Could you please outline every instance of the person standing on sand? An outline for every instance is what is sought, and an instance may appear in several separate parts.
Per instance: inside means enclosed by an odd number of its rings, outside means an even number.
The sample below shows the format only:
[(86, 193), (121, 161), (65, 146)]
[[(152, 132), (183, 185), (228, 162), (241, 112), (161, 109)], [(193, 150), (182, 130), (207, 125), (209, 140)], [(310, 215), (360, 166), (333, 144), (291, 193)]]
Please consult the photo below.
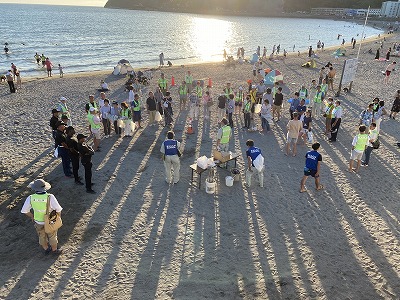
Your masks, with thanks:
[(164, 115), (165, 123), (165, 127), (168, 126), (172, 126), (173, 118), (173, 110), (172, 108), (173, 100), (169, 91), (168, 92), (167, 90), (166, 95), (163, 99)]
[(111, 124), (110, 120), (111, 112), (111, 107), (108, 99), (104, 99), (104, 105), (100, 108), (100, 112), (103, 126), (104, 134), (105, 138), (109, 138), (111, 133)]
[(67, 147), (68, 145), (69, 154), (72, 164), (72, 170), (75, 181), (75, 184), (79, 185), (83, 185), (83, 184), (80, 180), (79, 173), (78, 175), (79, 167), (79, 162), (80, 156), (78, 148), (78, 140), (74, 137), (75, 131), (73, 127), (69, 126), (66, 130), (67, 137), (66, 139)]
[(301, 181), (300, 186), (300, 193), (306, 192), (305, 184), (308, 177), (310, 176), (314, 177), (315, 181), (316, 190), (321, 190), (325, 187), (320, 183), (320, 168), (322, 160), (322, 156), (318, 151), (320, 147), (320, 143), (315, 143), (311, 146), (313, 150), (307, 152), (305, 156), (306, 160), (304, 170), (304, 175)]
[[(351, 156), (350, 158), (348, 172), (353, 172), (353, 170), (356, 174), (359, 170), (361, 164), (361, 160), (364, 152), (367, 148), (367, 145), (369, 137), (366, 133), (366, 127), (365, 125), (361, 125), (360, 127), (359, 125), (359, 134), (354, 137), (352, 143)], [(354, 160), (357, 160), (357, 165), (355, 169), (353, 169), (353, 164)]]
[(185, 75), (185, 80), (184, 80), (186, 84), (187, 88), (187, 90), (188, 94), (192, 92), (191, 91), (193, 87), (193, 76), (191, 75), (191, 71), (188, 70), (187, 73), (187, 75)]
[(8, 83), (10, 89), (10, 93), (15, 93), (16, 89), (15, 88), (13, 79), (13, 75), (11, 71), (12, 70), (8, 70), (8, 72), (6, 74), (7, 83)]
[(316, 95), (315, 93), (312, 110), (312, 117), (316, 119), (317, 120), (319, 120), (321, 114), (322, 106), (322, 101), (324, 100), (325, 96), (324, 92), (322, 92), (321, 87), (319, 84), (317, 87)]
[(291, 151), (291, 144), (292, 146), (292, 155), (296, 157), (297, 151), (297, 142), (299, 135), (302, 130), (303, 126), (302, 122), (298, 119), (298, 113), (294, 111), (293, 115), (293, 119), (288, 121), (287, 128), (287, 137), (286, 152), (286, 156), (290, 156), (289, 155)]
[(176, 184), (180, 181), (180, 158), (181, 154), (179, 150), (181, 144), (176, 140), (174, 138), (174, 131), (168, 131), (167, 135), (167, 139), (163, 142), (161, 146), (160, 151), (163, 155), (163, 159), (165, 168), (166, 182), (170, 184), (173, 177), (173, 183)]
[(164, 56), (163, 52), (159, 54), (160, 67), (163, 67), (164, 65)]
[(114, 129), (116, 136), (120, 137), (121, 135), (122, 130), (118, 125), (118, 120), (121, 115), (121, 109), (119, 106), (117, 101), (113, 101), (112, 106), (110, 112), (113, 123)]
[(390, 76), (392, 71), (394, 71), (396, 65), (396, 61), (393, 61), (392, 63), (388, 65), (385, 71), (385, 75), (384, 82), (387, 86), (389, 83), (389, 78)]
[(168, 87), (167, 79), (165, 77), (164, 73), (161, 73), (160, 78), (158, 80), (158, 86), (160, 89), (163, 95), (166, 96), (167, 87)]
[(81, 162), (84, 167), (85, 171), (85, 180), (86, 192), (91, 194), (95, 194), (96, 193), (92, 188), (92, 160), (92, 156), (93, 156), (95, 152), (94, 151), (91, 147), (86, 144), (86, 138), (88, 137), (82, 134), (78, 134), (77, 136), (78, 144), (78, 148), (81, 158)]
[(63, 78), (63, 73), (64, 75), (63, 68), (61, 65), (61, 64), (58, 64), (59, 74), (60, 74), (60, 78)]
[(229, 144), (232, 133), (232, 128), (228, 125), (228, 121), (226, 118), (222, 118), (221, 123), (220, 121), (221, 126), (218, 131), (217, 134), (217, 139), (216, 146), (218, 151), (224, 152), (228, 152), (229, 150)]
[[(52, 109), (52, 116), (49, 123), (50, 126), (52, 131), (52, 136), (55, 141), (57, 129), (57, 124), (59, 120), (59, 114), (60, 112), (56, 109)], [(55, 143), (54, 148), (54, 150), (57, 146)]]
[(387, 115), (387, 112), (384, 106), (384, 101), (382, 100), (380, 101), (379, 102), (379, 107), (378, 105), (377, 110), (374, 114), (373, 118), (373, 122), (376, 123), (376, 129), (379, 134), (380, 130), (380, 125), (384, 115)]
[(101, 138), (100, 134), (101, 122), (98, 113), (98, 109), (92, 107), (89, 109), (89, 113), (87, 116), (91, 129), (91, 132), (93, 136), (93, 147), (94, 151), (100, 152), (99, 146), (100, 144)]
[(58, 146), (58, 156), (61, 157), (62, 161), (62, 165), (64, 174), (67, 178), (72, 178), (71, 161), (69, 155), (67, 142), (66, 144), (66, 138), (65, 129), (67, 124), (61, 121), (58, 121), (56, 125), (57, 129), (55, 137), (55, 143), (57, 148)]
[(188, 90), (187, 85), (185, 81), (183, 81), (181, 85), (180, 85), (178, 90), (180, 99), (180, 110), (185, 109), (186, 109), (186, 105), (188, 94)]
[(59, 112), (61, 112), (60, 116), (61, 115), (66, 115), (69, 119), (67, 124), (70, 125), (72, 125), (72, 121), (70, 119), (71, 116), (68, 108), (66, 103), (67, 99), (68, 98), (62, 97), (60, 97), (60, 100), (56, 107)]
[(292, 101), (290, 105), (289, 111), (291, 119), (293, 120), (293, 115), (297, 110), (297, 108), (300, 104), (299, 92), (295, 92), (294, 97), (293, 99), (292, 97)]
[(336, 142), (337, 138), (338, 130), (339, 130), (342, 118), (342, 114), (343, 112), (340, 101), (338, 99), (335, 103), (335, 108), (334, 108), (332, 113), (331, 128), (331, 136), (329, 140), (329, 142)]
[(15, 73), (17, 81), (17, 89), (21, 89), (22, 87), (22, 82), (20, 73), (17, 69), (16, 75)]
[(251, 106), (252, 106), (250, 97), (251, 96), (247, 95), (245, 100), (244, 103), (243, 107), (244, 121), (244, 127), (241, 129), (245, 129), (249, 130), (251, 126)]
[(370, 126), (369, 127), (369, 133), (367, 147), (364, 152), (365, 158), (363, 162), (362, 160), (362, 166), (367, 167), (368, 167), (370, 158), (370, 156), (374, 148), (373, 143), (377, 141), (379, 135), (376, 129), (376, 124), (372, 122)]
[(246, 186), (249, 187), (251, 186), (251, 180), (253, 175), (253, 171), (252, 166), (256, 169), (258, 175), (260, 188), (263, 188), (264, 170), (265, 169), (264, 162), (264, 158), (262, 155), (260, 148), (254, 146), (254, 141), (250, 139), (246, 141), (246, 145), (248, 148), (246, 152), (247, 159), (248, 163), (248, 168), (246, 169), (245, 176)]
[(57, 217), (61, 217), (62, 208), (53, 194), (47, 193), (51, 186), (50, 184), (42, 179), (37, 179), (28, 185), (35, 193), (27, 197), (21, 210), (21, 212), (31, 219), (35, 224), (34, 226), (39, 238), (39, 243), (42, 247), (46, 255), (50, 253), (57, 255), (62, 254), (62, 249), (58, 249), (58, 235), (57, 237), (58, 230), (51, 233), (46, 233), (44, 227), (45, 215), (48, 207), (48, 212), (56, 211), (58, 215)]
[(52, 77), (52, 69), (53, 65), (49, 59), (50, 58), (46, 58), (45, 63), (48, 77)]
[(190, 109), (189, 114), (191, 119), (194, 120), (198, 120), (199, 110), (200, 103), (200, 99), (197, 94), (195, 90), (194, 89), (191, 93), (191, 94), (189, 97), (189, 103)]
[(335, 106), (332, 97), (330, 97), (326, 100), (324, 100), (325, 104), (325, 111), (324, 115), (325, 119), (325, 135), (330, 135), (331, 129), (331, 123), (333, 111)]
[(282, 87), (278, 87), (277, 91), (275, 94), (273, 103), (272, 114), (273, 120), (275, 117), (275, 112), (277, 115), (277, 121), (280, 121), (281, 112), (281, 108), (283, 103), (283, 100)]
[(394, 120), (398, 112), (399, 114), (400, 110), (400, 90), (398, 90), (395, 96), (395, 99), (392, 106), (391, 111), (389, 118), (392, 118)]
[(146, 108), (148, 112), (149, 116), (149, 126), (157, 125), (155, 118), (157, 110), (157, 102), (152, 91), (150, 91), (148, 95), (149, 96), (146, 101)]
[(328, 77), (328, 90), (331, 89), (331, 91), (334, 91), (333, 85), (334, 81), (334, 79), (336, 76), (336, 72), (333, 68), (332, 65), (329, 69), (329, 71), (327, 75)]
[(138, 124), (137, 125), (136, 128), (140, 129), (144, 128), (141, 125), (141, 121), (142, 117), (141, 114), (141, 110), (142, 102), (139, 96), (139, 94), (135, 94), (134, 96), (134, 100), (132, 101), (131, 105), (133, 112), (133, 121)]

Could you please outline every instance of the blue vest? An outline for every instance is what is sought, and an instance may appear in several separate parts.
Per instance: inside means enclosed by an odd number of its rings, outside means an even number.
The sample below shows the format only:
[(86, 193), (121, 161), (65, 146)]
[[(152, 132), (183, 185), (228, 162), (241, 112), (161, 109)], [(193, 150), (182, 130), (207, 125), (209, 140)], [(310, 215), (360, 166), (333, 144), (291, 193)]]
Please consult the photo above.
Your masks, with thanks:
[(252, 146), (254, 147), (250, 147), (247, 151), (247, 155), (251, 157), (252, 162), (261, 154), (261, 150), (259, 148)]
[(313, 170), (317, 170), (318, 160), (319, 155), (320, 155), (317, 151), (313, 150), (308, 152), (307, 151), (306, 158), (306, 168)]
[(164, 143), (165, 155), (177, 155), (178, 153), (178, 144), (176, 140), (165, 140)]

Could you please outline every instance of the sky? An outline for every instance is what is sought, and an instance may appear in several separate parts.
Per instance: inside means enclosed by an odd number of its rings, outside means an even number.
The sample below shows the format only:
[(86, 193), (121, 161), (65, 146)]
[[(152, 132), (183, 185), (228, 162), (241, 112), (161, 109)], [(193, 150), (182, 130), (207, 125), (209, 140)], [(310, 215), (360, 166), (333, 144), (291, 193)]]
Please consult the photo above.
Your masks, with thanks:
[(104, 6), (107, 1), (108, 0), (0, 0), (0, 3), (10, 3), (31, 4), (39, 4), (58, 5), (63, 5), (84, 6)]

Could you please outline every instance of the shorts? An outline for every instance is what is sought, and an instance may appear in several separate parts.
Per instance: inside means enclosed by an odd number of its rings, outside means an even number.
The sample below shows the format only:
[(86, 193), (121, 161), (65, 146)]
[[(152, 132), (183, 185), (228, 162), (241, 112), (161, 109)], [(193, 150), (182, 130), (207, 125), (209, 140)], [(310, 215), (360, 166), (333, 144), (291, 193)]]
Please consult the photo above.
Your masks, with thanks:
[(58, 243), (57, 231), (50, 233), (51, 234), (46, 234), (44, 229), (44, 225), (42, 225), (35, 223), (35, 225), (34, 225), (39, 238), (39, 243), (40, 245), (44, 245), (48, 243), (51, 245), (59, 244)]
[(315, 178), (318, 178), (319, 176), (320, 175), (316, 175), (317, 171), (318, 170), (309, 169), (305, 167), (304, 170), (304, 175), (307, 176), (311, 176)]
[(133, 114), (133, 121), (136, 122), (141, 120), (141, 111), (134, 111)]
[(390, 76), (391, 72), (392, 71), (386, 70), (386, 76)]
[(180, 103), (186, 103), (187, 99), (187, 95), (180, 95)]
[(359, 152), (355, 150), (352, 150), (351, 153), (350, 159), (353, 160), (361, 160), (363, 155), (363, 152)]
[(287, 134), (287, 143), (289, 144), (293, 143), (293, 144), (297, 143), (298, 137), (293, 138), (288, 136)]
[(235, 106), (243, 107), (242, 106), (242, 102), (235, 102)]
[(92, 135), (93, 133), (94, 138), (99, 139), (101, 139), (100, 132), (99, 130), (94, 131), (92, 130), (91, 129)]
[(273, 111), (281, 112), (279, 111), (281, 111), (281, 107), (282, 106), (278, 105), (273, 104)]
[(256, 70), (253, 70), (253, 76), (256, 76), (257, 75)]

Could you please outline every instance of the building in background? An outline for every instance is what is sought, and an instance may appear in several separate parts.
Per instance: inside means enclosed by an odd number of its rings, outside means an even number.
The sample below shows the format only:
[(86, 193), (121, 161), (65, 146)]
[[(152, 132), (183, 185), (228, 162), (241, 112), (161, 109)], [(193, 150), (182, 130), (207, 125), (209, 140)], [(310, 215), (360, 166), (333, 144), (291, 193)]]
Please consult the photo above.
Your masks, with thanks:
[[(311, 14), (318, 15), (326, 15), (347, 16), (354, 17), (361, 16), (366, 16), (368, 9), (364, 9), (338, 8), (311, 8)], [(381, 8), (370, 8), (369, 16), (380, 16), (381, 14)]]
[(400, 17), (400, 0), (396, 1), (386, 1), (382, 3), (381, 11), (381, 15), (384, 17), (391, 18), (396, 18)]

